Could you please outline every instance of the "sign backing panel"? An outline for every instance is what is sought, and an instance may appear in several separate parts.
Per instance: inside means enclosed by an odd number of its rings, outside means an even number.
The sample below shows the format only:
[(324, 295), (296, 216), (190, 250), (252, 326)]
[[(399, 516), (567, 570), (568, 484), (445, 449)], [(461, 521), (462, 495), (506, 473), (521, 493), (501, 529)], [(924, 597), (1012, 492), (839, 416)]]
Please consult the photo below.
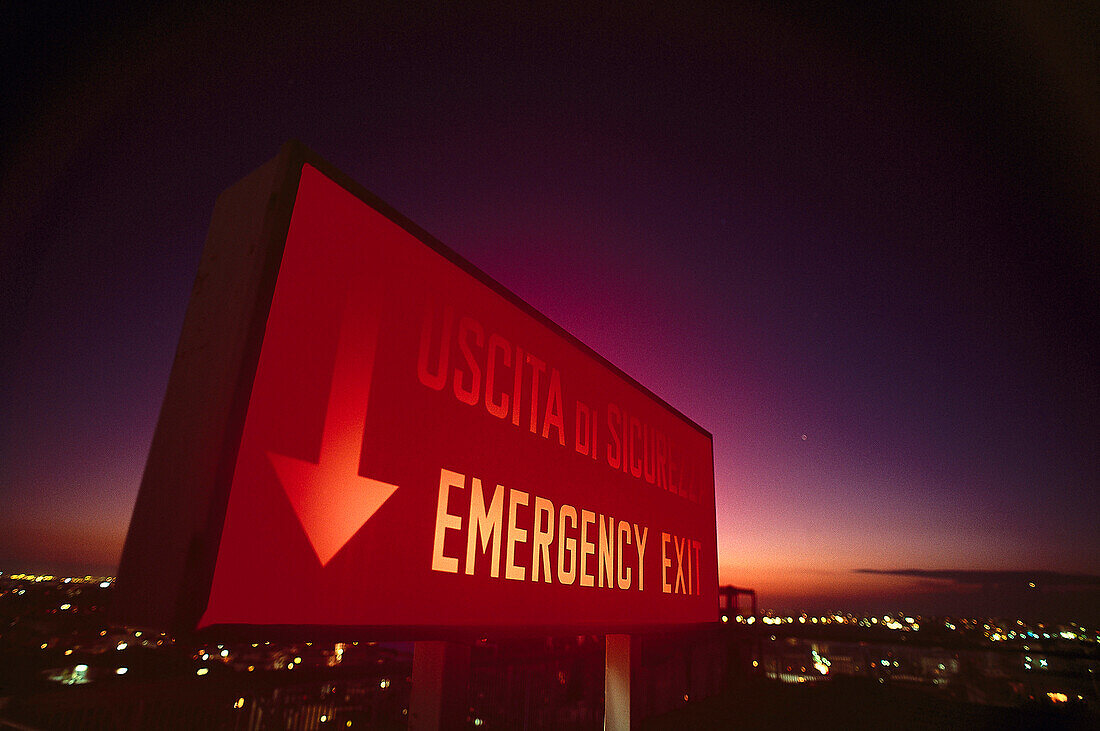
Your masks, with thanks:
[(239, 439), (225, 455), (224, 482), (211, 501), (207, 574), (198, 571), (203, 606), (198, 626), (235, 625), (389, 628), (408, 638), (491, 628), (640, 628), (713, 621), (717, 611), (717, 573), (711, 436), (423, 232), (308, 153), (286, 169), (293, 202), (285, 228), (272, 232), (275, 250), (281, 250), (239, 426)]

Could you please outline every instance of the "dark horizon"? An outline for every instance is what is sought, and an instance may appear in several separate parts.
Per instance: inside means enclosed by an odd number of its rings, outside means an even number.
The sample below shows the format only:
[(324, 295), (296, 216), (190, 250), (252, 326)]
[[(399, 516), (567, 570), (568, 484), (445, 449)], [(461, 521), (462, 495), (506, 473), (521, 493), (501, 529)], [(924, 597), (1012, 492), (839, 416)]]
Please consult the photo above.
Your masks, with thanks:
[[(1096, 10), (958, 9), (872, 10), (796, 3), (782, 10), (712, 5), (690, 11), (467, 14), (271, 11), (166, 5), (79, 11), (18, 9), (10, 35), (3, 145), (0, 351), (0, 570), (113, 573), (128, 525), (215, 196), (297, 137), (647, 387), (714, 434), (720, 583), (757, 588), (763, 604), (882, 607), (901, 600), (938, 607), (1018, 605), (1097, 614), (1100, 567), (1100, 426), (1097, 181), (1100, 177), (1096, 70), (1088, 62)], [(1048, 591), (929, 571), (1083, 575), (1093, 583)]]

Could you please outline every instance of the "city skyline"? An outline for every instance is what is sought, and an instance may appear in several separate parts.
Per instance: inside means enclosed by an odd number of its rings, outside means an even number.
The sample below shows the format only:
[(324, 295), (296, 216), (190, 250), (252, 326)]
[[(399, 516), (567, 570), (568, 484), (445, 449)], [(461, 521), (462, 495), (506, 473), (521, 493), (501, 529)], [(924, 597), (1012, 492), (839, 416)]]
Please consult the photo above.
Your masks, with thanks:
[[(464, 17), (276, 17), (261, 25), (248, 12), (157, 8), (145, 16), (77, 19), (29, 18), (26, 36), (43, 41), (14, 85), (25, 103), (5, 155), (3, 272), (5, 353), (0, 429), (0, 569), (112, 572), (125, 535), (215, 196), (296, 136), (714, 435), (720, 581), (757, 589), (764, 606), (815, 603), (996, 601), (1006, 585), (1026, 600), (1030, 572), (1061, 576), (1052, 604), (1088, 608), (1098, 595), (1097, 414), (1095, 232), (1088, 196), (1096, 165), (1093, 107), (1077, 93), (1096, 79), (1074, 63), (1082, 42), (1060, 18), (989, 21), (1005, 36), (983, 36), (977, 17), (928, 17), (920, 28), (897, 16), (822, 18), (809, 11), (703, 10), (687, 15), (514, 17), (515, 29)], [(1062, 46), (1030, 46), (1045, 27)], [(944, 54), (927, 67), (913, 57), (935, 51)], [(892, 52), (881, 39), (910, 32)], [(301, 27), (289, 41), (274, 25)], [(975, 80), (965, 72), (973, 63), (989, 77)]]

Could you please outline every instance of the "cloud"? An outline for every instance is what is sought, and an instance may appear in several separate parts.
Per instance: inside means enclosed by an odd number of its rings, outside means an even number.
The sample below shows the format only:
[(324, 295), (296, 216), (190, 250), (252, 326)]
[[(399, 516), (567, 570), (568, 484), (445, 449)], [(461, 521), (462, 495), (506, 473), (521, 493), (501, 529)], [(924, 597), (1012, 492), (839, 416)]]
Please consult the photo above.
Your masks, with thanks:
[(888, 570), (872, 569), (855, 569), (854, 573), (939, 580), (962, 586), (1001, 587), (1022, 587), (1074, 589), (1087, 589), (1100, 588), (1100, 576), (1085, 574), (1071, 574), (1049, 571), (962, 570), (892, 569)]

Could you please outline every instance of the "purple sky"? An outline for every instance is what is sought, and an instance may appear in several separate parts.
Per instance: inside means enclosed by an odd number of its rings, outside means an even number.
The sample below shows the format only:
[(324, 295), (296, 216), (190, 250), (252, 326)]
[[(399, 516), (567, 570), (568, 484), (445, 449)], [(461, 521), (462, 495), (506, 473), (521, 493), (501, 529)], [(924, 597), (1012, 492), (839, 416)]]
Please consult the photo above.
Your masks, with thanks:
[[(66, 14), (24, 9), (4, 39), (11, 104), (5, 105), (0, 248), (0, 569), (112, 570), (118, 560), (215, 196), (295, 136), (715, 434), (720, 580), (758, 588), (766, 606), (908, 606), (928, 612), (969, 598), (988, 604), (1005, 579), (875, 570), (1013, 571), (1100, 575), (1097, 217), (1099, 86), (1083, 18), (1015, 11), (866, 15), (840, 8), (827, 17), (797, 3), (785, 11), (722, 7), (685, 14), (442, 16), (428, 12), (376, 17), (362, 10), (313, 15), (216, 9)], [(1095, 606), (1097, 583), (1046, 574), (1043, 611)]]

